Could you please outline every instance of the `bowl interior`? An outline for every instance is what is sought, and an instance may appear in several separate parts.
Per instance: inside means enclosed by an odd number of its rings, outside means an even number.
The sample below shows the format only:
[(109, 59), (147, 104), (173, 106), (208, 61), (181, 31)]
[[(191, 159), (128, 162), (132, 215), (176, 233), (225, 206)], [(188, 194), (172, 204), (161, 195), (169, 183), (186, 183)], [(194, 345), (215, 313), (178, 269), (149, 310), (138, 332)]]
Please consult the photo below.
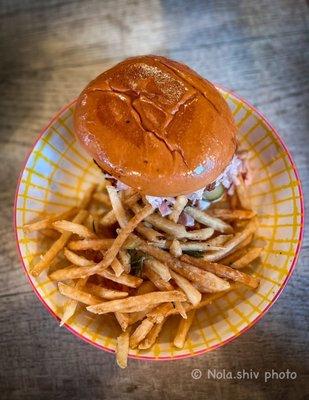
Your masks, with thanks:
[[(227, 343), (254, 324), (270, 306), (278, 296), (288, 279), (296, 262), (303, 230), (303, 207), (301, 187), (294, 164), (287, 150), (276, 133), (261, 115), (249, 105), (234, 95), (221, 89), (222, 93), (230, 105), (239, 129), (239, 140), (241, 148), (248, 150), (250, 155), (250, 163), (254, 172), (250, 194), (254, 209), (258, 212), (260, 221), (259, 238), (266, 245), (261, 261), (253, 266), (254, 274), (261, 279), (260, 287), (255, 292), (244, 288), (229, 293), (206, 308), (198, 311), (196, 321), (191, 330), (184, 349), (178, 350), (170, 344), (177, 321), (176, 317), (170, 320), (165, 326), (157, 344), (149, 351), (130, 350), (130, 356), (146, 359), (172, 359), (186, 357), (205, 352)], [(50, 242), (39, 233), (25, 234), (22, 228), (23, 225), (45, 214), (64, 211), (69, 207), (75, 205), (90, 183), (100, 181), (100, 171), (76, 141), (72, 129), (72, 117), (75, 103), (73, 102), (59, 113), (43, 132), (31, 152), (22, 172), (17, 191), (15, 209), (16, 234), (20, 253), (26, 273), (48, 246)], [(80, 308), (66, 327), (83, 339), (108, 351), (113, 351), (116, 343), (115, 338), (119, 328), (112, 317), (95, 318), (89, 313)], [(55, 283), (50, 280), (45, 272), (39, 278), (28, 277), (36, 293), (54, 316), (61, 317), (65, 300), (57, 291)]]

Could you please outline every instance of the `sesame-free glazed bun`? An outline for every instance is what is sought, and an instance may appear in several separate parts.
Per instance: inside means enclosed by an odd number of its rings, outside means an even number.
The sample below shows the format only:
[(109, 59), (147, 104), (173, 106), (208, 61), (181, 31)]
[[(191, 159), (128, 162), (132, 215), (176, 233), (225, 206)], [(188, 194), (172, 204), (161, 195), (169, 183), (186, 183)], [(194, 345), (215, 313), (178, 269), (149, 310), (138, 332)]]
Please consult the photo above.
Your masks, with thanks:
[(118, 64), (100, 75), (87, 86), (78, 98), (74, 119), (75, 133), (82, 144), (101, 168), (124, 183), (138, 190), (144, 194), (158, 196), (172, 196), (191, 193), (213, 182), (231, 161), (236, 148), (236, 127), (227, 104), (216, 88), (210, 83), (185, 65), (160, 56), (143, 56), (130, 58)]

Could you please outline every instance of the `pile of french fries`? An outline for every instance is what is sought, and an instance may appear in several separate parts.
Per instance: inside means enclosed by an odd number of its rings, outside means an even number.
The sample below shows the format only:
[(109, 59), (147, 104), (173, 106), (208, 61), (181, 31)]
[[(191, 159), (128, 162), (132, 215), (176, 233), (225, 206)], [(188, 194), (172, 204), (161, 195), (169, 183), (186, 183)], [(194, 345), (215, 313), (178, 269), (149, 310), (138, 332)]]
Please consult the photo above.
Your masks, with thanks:
[[(170, 315), (179, 315), (179, 325), (172, 343), (179, 349), (183, 348), (190, 328), (194, 320), (196, 310), (206, 306), (241, 284), (253, 289), (258, 288), (259, 280), (251, 274), (241, 271), (259, 257), (262, 249), (252, 245), (257, 226), (257, 217), (252, 209), (242, 180), (232, 196), (225, 195), (205, 212), (192, 205), (188, 205), (188, 200), (183, 196), (178, 197), (170, 215), (164, 218), (136, 191), (129, 189), (119, 192), (108, 179), (101, 183), (90, 187), (79, 205), (63, 213), (49, 216), (43, 219), (24, 226), (26, 232), (39, 231), (53, 243), (29, 272), (36, 277), (46, 270), (50, 279), (56, 282), (60, 293), (67, 298), (60, 325), (66, 324), (76, 312), (78, 305), (82, 305), (89, 312), (95, 314), (112, 314), (119, 323), (121, 333), (117, 338), (116, 357), (119, 367), (126, 368), (129, 348), (143, 350), (150, 349), (156, 342), (164, 324)], [(177, 221), (183, 211), (195, 219), (195, 225), (189, 229)]]

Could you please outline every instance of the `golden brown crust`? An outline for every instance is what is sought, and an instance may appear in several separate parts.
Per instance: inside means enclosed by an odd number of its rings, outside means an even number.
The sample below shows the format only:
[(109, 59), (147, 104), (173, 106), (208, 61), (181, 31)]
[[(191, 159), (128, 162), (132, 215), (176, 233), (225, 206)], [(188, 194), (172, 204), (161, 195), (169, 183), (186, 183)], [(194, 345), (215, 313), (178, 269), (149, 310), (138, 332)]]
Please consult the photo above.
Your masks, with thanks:
[(95, 160), (103, 169), (123, 182), (145, 194), (159, 196), (172, 196), (191, 193), (213, 182), (231, 161), (236, 148), (236, 127), (226, 102), (214, 86), (183, 64), (158, 56), (142, 56), (127, 59), (99, 76), (89, 84), (81, 94), (77, 102), (74, 119), (75, 132), (80, 141)]

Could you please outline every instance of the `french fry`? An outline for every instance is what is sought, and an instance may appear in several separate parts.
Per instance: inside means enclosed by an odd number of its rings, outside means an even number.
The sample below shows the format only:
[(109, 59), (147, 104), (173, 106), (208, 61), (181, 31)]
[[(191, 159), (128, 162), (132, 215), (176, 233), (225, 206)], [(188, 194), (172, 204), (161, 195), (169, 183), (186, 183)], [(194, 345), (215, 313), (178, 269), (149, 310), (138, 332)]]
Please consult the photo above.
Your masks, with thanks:
[(109, 300), (124, 298), (128, 296), (128, 292), (116, 290), (112, 290), (95, 284), (89, 283), (88, 282), (85, 286), (85, 291), (98, 297)]
[(84, 226), (90, 230), (90, 231), (94, 233), (96, 232), (97, 224), (97, 219), (96, 222), (93, 215), (89, 213), (89, 214), (85, 222), (84, 221)]
[(177, 239), (174, 239), (171, 244), (169, 250), (171, 254), (175, 257), (180, 257), (182, 254), (182, 249), (180, 243)]
[(132, 207), (133, 206), (139, 201), (141, 197), (139, 193), (137, 192), (133, 194), (129, 197), (124, 200), (124, 204), (128, 206), (128, 207)]
[(122, 265), (125, 273), (129, 274), (131, 269), (131, 259), (130, 255), (125, 249), (121, 249), (119, 252), (119, 258)]
[[(177, 224), (157, 214), (153, 214), (144, 219), (146, 220), (145, 221), (153, 226), (158, 229), (169, 234), (169, 235), (173, 237), (180, 238), (186, 237), (187, 232), (184, 226), (180, 224)], [(140, 212), (141, 208), (137, 203), (130, 208), (135, 212), (133, 213), (137, 213)]]
[[(194, 281), (193, 286), (202, 293), (202, 298), (201, 303), (205, 302), (208, 298), (213, 299), (211, 298), (217, 299), (215, 298), (219, 298), (226, 293), (232, 290), (242, 286), (242, 284), (234, 282), (230, 282), (230, 287), (224, 291), (219, 292), (211, 293), (200, 284)], [(193, 306), (189, 304), (186, 308), (187, 311), (194, 308), (200, 308), (199, 306), (200, 302), (198, 305), (193, 307)], [(208, 304), (207, 302), (204, 304)]]
[(107, 270), (104, 270), (99, 272), (95, 272), (94, 268), (98, 264), (94, 264), (87, 267), (79, 267), (71, 266), (60, 269), (58, 269), (50, 274), (49, 277), (51, 280), (60, 281), (64, 281), (70, 279), (84, 278), (92, 275), (95, 273), (109, 280), (122, 284), (126, 286), (135, 288), (139, 286), (143, 281), (143, 280), (137, 277), (123, 273), (118, 277)]
[[(174, 288), (170, 283), (165, 281), (153, 270), (147, 265), (146, 260), (144, 263), (144, 267), (143, 272), (146, 277), (161, 291), (174, 290)], [(180, 301), (175, 301), (174, 303), (177, 311), (183, 318), (186, 318), (186, 313)]]
[(129, 325), (129, 314), (119, 312), (115, 312), (114, 314), (117, 321), (123, 332), (124, 330), (124, 333), (127, 329)]
[(111, 202), (108, 195), (105, 193), (99, 192), (97, 192), (93, 194), (93, 199), (101, 203), (106, 207), (110, 208), (111, 206)]
[(85, 278), (91, 275), (91, 272), (93, 268), (93, 264), (88, 267), (77, 267), (73, 265), (69, 266), (64, 268), (60, 268), (52, 272), (49, 276), (50, 279), (56, 281), (65, 281), (71, 279), (76, 279)]
[(161, 323), (157, 324), (156, 323), (148, 333), (144, 339), (139, 343), (138, 348), (140, 350), (144, 350), (148, 349), (152, 347), (156, 341), (163, 327), (166, 317)]
[(225, 244), (223, 249), (218, 251), (213, 254), (209, 254), (204, 256), (204, 259), (208, 261), (216, 261), (221, 259), (227, 255), (229, 254), (246, 239), (253, 233), (255, 232), (257, 228), (257, 224), (255, 218), (253, 218), (247, 225), (245, 229), (242, 232), (236, 233), (234, 237)]
[(96, 305), (87, 307), (87, 310), (96, 314), (103, 314), (111, 312), (121, 311), (124, 309), (132, 308), (132, 307), (144, 305), (145, 307), (151, 305), (174, 301), (186, 301), (186, 296), (182, 292), (175, 290), (171, 291), (152, 292), (142, 295), (133, 296), (123, 299), (113, 300)]
[(179, 195), (181, 196), (177, 196), (176, 201), (173, 207), (172, 212), (168, 217), (170, 220), (176, 223), (177, 223), (180, 215), (183, 210), (187, 204), (188, 200), (186, 197), (187, 196)]
[(87, 190), (86, 190), (82, 199), (79, 206), (80, 209), (87, 209), (90, 202), (92, 198), (93, 194), (93, 193), (97, 187), (97, 185), (95, 184), (91, 184)]
[(235, 248), (234, 248), (232, 252), (231, 252), (225, 257), (221, 259), (220, 258), (220, 263), (225, 265), (229, 265), (231, 264), (239, 258), (243, 256), (246, 252), (246, 247), (251, 243), (253, 236), (251, 233), (243, 242), (242, 242)]
[(136, 288), (140, 286), (143, 281), (141, 278), (123, 273), (118, 277), (117, 277), (113, 274), (107, 270), (103, 270), (105, 271), (99, 272), (99, 275), (107, 279), (112, 281), (129, 287)]
[(123, 228), (127, 225), (128, 221), (128, 218), (125, 210), (118, 195), (116, 188), (111, 185), (107, 187), (107, 191), (109, 196), (110, 202), (116, 218), (121, 228)]
[(116, 356), (116, 361), (119, 367), (123, 369), (127, 367), (127, 362), (129, 350), (129, 344), (130, 334), (128, 330), (118, 336), (117, 339), (116, 352), (115, 350)]
[(129, 342), (129, 347), (133, 349), (137, 347), (139, 343), (143, 340), (153, 327), (154, 323), (152, 322), (147, 318), (146, 317), (136, 329), (130, 337)]
[[(227, 241), (233, 238), (233, 234), (228, 234), (226, 235), (222, 234), (208, 240), (204, 243), (210, 246), (220, 246), (224, 245)], [(215, 248), (214, 250), (216, 250)]]
[(195, 310), (190, 310), (187, 315), (187, 319), (180, 319), (180, 320), (177, 332), (173, 342), (175, 347), (182, 349), (184, 346), (189, 330), (192, 325), (195, 315)]
[(158, 274), (160, 278), (166, 282), (168, 282), (171, 278), (171, 274), (169, 269), (168, 266), (153, 258), (149, 258), (144, 261), (144, 266), (146, 266)]
[(201, 240), (201, 241), (209, 239), (213, 234), (214, 233), (214, 229), (212, 228), (205, 228), (203, 229), (195, 230), (188, 232), (187, 233), (185, 237), (192, 240)]
[[(169, 290), (174, 290), (174, 288), (170, 283), (163, 280), (155, 271), (148, 267), (147, 263), (144, 262), (144, 268), (143, 272), (146, 277), (160, 290), (162, 291)], [(174, 305), (175, 303), (175, 308), (180, 315), (184, 318), (186, 318), (186, 313), (184, 307), (183, 307), (181, 302), (175, 300)]]
[(248, 249), (248, 250), (245, 255), (233, 262), (231, 265), (232, 268), (239, 269), (243, 268), (249, 265), (249, 263), (259, 257), (263, 249), (262, 248), (254, 247), (255, 248)]
[(58, 286), (59, 292), (63, 295), (69, 298), (85, 304), (91, 306), (99, 304), (102, 304), (102, 299), (99, 298), (81, 290), (75, 287), (72, 287), (65, 284), (59, 281)]
[(241, 257), (246, 253), (246, 249), (242, 247), (241, 248), (237, 248), (232, 252), (224, 258), (220, 259), (220, 263), (224, 265), (230, 265), (235, 261)]
[[(187, 232), (185, 227), (172, 221), (157, 214), (153, 214), (145, 218), (145, 221), (149, 223), (158, 229), (166, 233), (172, 237), (180, 239), (183, 238), (187, 238), (193, 240), (205, 240), (209, 238), (213, 234), (213, 230), (209, 228)], [(136, 205), (132, 208), (134, 212), (138, 212), (140, 210), (140, 206)], [(227, 225), (222, 220), (221, 223)], [(232, 227), (229, 228), (232, 229)]]
[(105, 226), (109, 226), (115, 224), (117, 221), (117, 219), (113, 210), (110, 210), (102, 217), (100, 221), (101, 225)]
[(149, 260), (145, 260), (144, 262), (143, 273), (158, 289), (162, 291), (167, 290), (174, 290), (174, 287), (168, 282), (162, 279), (158, 273), (156, 272), (150, 267), (149, 266), (147, 262)]
[(194, 305), (198, 304), (201, 300), (202, 296), (200, 292), (186, 279), (173, 271), (171, 271), (171, 273), (172, 277), (180, 289), (184, 290), (183, 291), (186, 295), (189, 301), (190, 302)]
[(234, 190), (233, 194), (228, 197), (230, 208), (233, 210), (237, 208), (238, 202), (238, 198), (236, 190)]
[[(210, 292), (220, 291), (225, 290), (229, 287), (229, 283), (220, 278), (213, 274), (196, 268), (189, 264), (182, 263), (176, 258), (175, 258), (168, 253), (163, 250), (154, 247), (146, 243), (140, 239), (136, 244), (139, 249), (147, 254), (148, 254), (169, 266), (169, 268), (173, 270), (186, 278), (191, 281), (196, 282), (201, 282), (206, 287), (208, 287)], [(135, 235), (132, 235), (132, 238), (135, 239)], [(149, 274), (148, 270), (146, 274)], [(149, 275), (147, 275), (149, 279)]]
[(192, 284), (199, 292), (203, 294), (205, 293), (209, 293), (209, 292), (208, 288), (203, 285), (202, 284), (197, 282), (193, 282)]
[(64, 250), (64, 254), (67, 259), (73, 264), (82, 267), (86, 267), (92, 265), (93, 265), (93, 261), (89, 260), (86, 258), (78, 255), (70, 250), (66, 248)]
[(246, 220), (237, 220), (233, 221), (233, 227), (235, 232), (238, 232), (244, 230), (246, 226), (248, 223), (248, 221)]
[(96, 238), (96, 236), (90, 229), (83, 225), (79, 224), (78, 223), (65, 220), (58, 220), (60, 221), (56, 221), (52, 224), (54, 228), (61, 232), (68, 232), (79, 235), (81, 237), (90, 239), (92, 238)]
[(153, 309), (153, 306), (149, 306), (144, 309), (134, 312), (129, 313), (127, 314), (129, 318), (129, 325), (132, 325), (137, 322), (143, 320), (146, 316), (147, 313)]
[(165, 318), (168, 313), (174, 308), (172, 304), (173, 303), (163, 303), (153, 309), (147, 313), (147, 318), (152, 322), (158, 324), (156, 323), (161, 323)]
[(88, 249), (97, 250), (106, 250), (111, 247), (114, 241), (114, 239), (85, 239), (83, 240), (77, 240), (69, 242), (67, 247), (71, 250), (76, 250), (74, 251), (83, 250), (90, 250)]
[(187, 316), (185, 308), (183, 304), (185, 303), (182, 303), (178, 301), (179, 302), (174, 302), (176, 312), (181, 315), (182, 318), (187, 319)]
[(231, 226), (217, 218), (213, 217), (202, 211), (198, 210), (199, 209), (192, 207), (188, 206), (185, 208), (185, 212), (191, 216), (198, 222), (211, 228), (222, 233), (226, 233), (228, 234), (233, 232), (233, 228)]
[(225, 221), (243, 220), (247, 220), (253, 218), (256, 214), (256, 212), (249, 210), (240, 210), (236, 209), (232, 210), (228, 209), (213, 209), (211, 213), (212, 216), (222, 219)]
[(145, 220), (158, 229), (163, 231), (176, 238), (183, 238), (187, 237), (187, 232), (184, 226), (179, 224), (177, 224), (159, 215), (155, 214), (153, 214), (146, 218), (145, 219)]
[[(129, 320), (129, 325), (131, 325), (145, 318), (147, 313), (153, 309), (153, 306), (151, 306), (144, 308), (144, 307), (140, 310), (136, 312), (132, 312), (128, 314)], [(150, 281), (143, 281), (143, 283), (138, 287), (137, 291), (137, 295), (140, 295), (152, 292), (156, 290), (156, 286)], [(132, 309), (130, 310), (128, 311), (132, 311)]]
[[(237, 284), (233, 283), (232, 283), (228, 289), (224, 291), (220, 292), (203, 294), (201, 302), (194, 306), (188, 303), (185, 305), (185, 309), (188, 313), (190, 310), (196, 309), (194, 310), (200, 309), (208, 305), (213, 303), (216, 300), (224, 296), (224, 295), (232, 290), (237, 288)], [(179, 313), (175, 310), (171, 310), (166, 316), (175, 315)]]
[(135, 230), (141, 235), (149, 241), (152, 242), (156, 242), (160, 240), (160, 239), (165, 236), (162, 233), (158, 232), (152, 228), (150, 228), (146, 226), (142, 223), (140, 223), (136, 228)]
[[(60, 326), (63, 326), (74, 314), (78, 305), (78, 301), (77, 300), (69, 299), (65, 305), (63, 315), (60, 322)], [(76, 282), (75, 287), (77, 289), (82, 289), (85, 285), (87, 281), (87, 278), (83, 279), (80, 279)]]
[(91, 209), (91, 214), (99, 220), (100, 223), (100, 217), (102, 217), (105, 213), (106, 215), (106, 209), (102, 208), (98, 209)]
[(181, 262), (181, 268), (176, 271), (187, 279), (192, 282), (197, 282), (203, 286), (205, 292), (214, 293), (212, 292), (224, 291), (228, 289), (230, 285), (226, 280), (222, 279), (218, 276), (212, 272), (206, 271), (194, 266), (187, 263)]
[[(212, 251), (221, 250), (223, 246), (212, 245), (209, 241), (205, 242), (192, 241), (180, 242), (179, 240), (175, 239), (173, 240), (177, 240), (180, 246), (181, 251), (202, 251), (200, 252), (208, 251)], [(155, 243), (152, 243), (153, 246), (158, 247), (162, 249), (170, 249), (170, 247), (172, 243), (172, 241), (168, 240), (161, 240)], [(225, 235), (231, 237), (234, 235)]]
[(152, 292), (156, 290), (156, 286), (150, 281), (143, 281), (141, 285), (139, 286), (137, 290), (137, 294), (140, 295)]
[[(43, 271), (49, 267), (51, 263), (63, 248), (66, 244), (70, 238), (72, 233), (70, 232), (64, 232), (53, 244), (49, 249), (42, 257), (40, 261), (30, 270), (31, 275), (35, 277), (39, 276)], [(78, 223), (82, 223), (86, 218), (89, 213), (85, 210), (80, 210), (73, 220), (73, 222)]]
[[(143, 319), (149, 311), (154, 308), (154, 306), (150, 306), (145, 308), (143, 304), (139, 304), (141, 305), (134, 305), (134, 306), (122, 309), (121, 312), (126, 313), (130, 314), (128, 315), (144, 314), (144, 317), (137, 320), (139, 320)], [(131, 324), (131, 317), (129, 320), (129, 324)], [(147, 310), (146, 312), (144, 311)]]
[(103, 180), (97, 185), (96, 190), (96, 192), (99, 193), (101, 192), (106, 188), (107, 184), (107, 180), (106, 180), (104, 175), (102, 173), (101, 179)]
[(30, 232), (37, 231), (45, 229), (52, 228), (52, 223), (58, 220), (63, 219), (68, 219), (73, 217), (77, 214), (78, 210), (78, 208), (77, 207), (73, 207), (64, 212), (53, 215), (51, 215), (41, 220), (28, 224), (24, 225), (23, 228), (25, 231)]
[(239, 282), (248, 286), (255, 289), (259, 286), (259, 280), (256, 278), (247, 274), (241, 272), (230, 267), (226, 266), (222, 264), (212, 263), (203, 259), (199, 259), (185, 255), (184, 254), (181, 258), (184, 262), (189, 263), (199, 268), (203, 269), (220, 277), (232, 280), (236, 282)]
[(252, 209), (250, 198), (249, 199), (248, 193), (243, 180), (242, 176), (240, 175), (238, 178), (238, 183), (235, 187), (238, 197), (241, 207), (245, 209), (250, 210)]
[(138, 193), (134, 188), (128, 187), (128, 188), (122, 191), (123, 195), (124, 195), (124, 199), (123, 200), (129, 199), (131, 196), (137, 193)]
[(147, 205), (131, 218), (127, 225), (119, 231), (119, 233), (112, 245), (106, 252), (103, 258), (103, 260), (94, 267), (94, 273), (102, 272), (103, 271), (110, 266), (112, 262), (116, 257), (119, 251), (126, 240), (130, 234), (136, 227), (140, 222), (152, 213), (153, 213), (153, 209), (151, 205)]
[(123, 266), (116, 257), (112, 262), (111, 265), (111, 267), (114, 272), (116, 276), (117, 277), (121, 276), (124, 271), (124, 267)]
[(54, 239), (55, 240), (59, 238), (60, 234), (59, 232), (52, 229), (46, 228), (48, 229), (44, 229), (40, 230), (40, 233), (44, 236), (48, 238)]

